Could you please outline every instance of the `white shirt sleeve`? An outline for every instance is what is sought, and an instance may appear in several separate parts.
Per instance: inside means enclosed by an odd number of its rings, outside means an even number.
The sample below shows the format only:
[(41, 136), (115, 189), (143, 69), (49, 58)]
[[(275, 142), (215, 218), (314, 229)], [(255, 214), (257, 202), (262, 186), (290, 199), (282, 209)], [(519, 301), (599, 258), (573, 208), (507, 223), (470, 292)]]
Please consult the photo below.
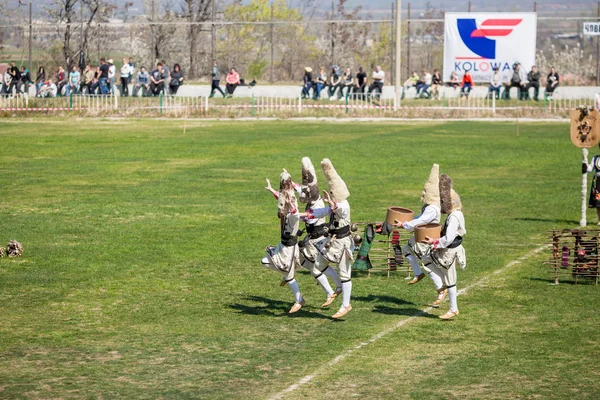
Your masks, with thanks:
[(313, 218), (322, 218), (328, 216), (330, 212), (330, 207), (326, 207), (322, 208), (317, 208), (312, 210)]
[(449, 216), (450, 219), (447, 225), (446, 232), (445, 236), (439, 239), (439, 242), (436, 248), (440, 249), (447, 248), (453, 242), (456, 237), (459, 226), (459, 221), (457, 217), (453, 216)]
[(587, 172), (589, 173), (593, 171), (597, 156), (595, 156), (592, 158), (592, 162), (587, 164)]
[(348, 219), (350, 214), (349, 202), (345, 201), (337, 203), (337, 207), (333, 212), (341, 219)]
[(417, 225), (430, 223), (434, 220), (436, 216), (436, 210), (432, 207), (426, 207), (423, 213), (416, 218), (411, 221), (402, 223), (402, 226), (405, 230), (410, 231), (414, 231), (414, 229)]

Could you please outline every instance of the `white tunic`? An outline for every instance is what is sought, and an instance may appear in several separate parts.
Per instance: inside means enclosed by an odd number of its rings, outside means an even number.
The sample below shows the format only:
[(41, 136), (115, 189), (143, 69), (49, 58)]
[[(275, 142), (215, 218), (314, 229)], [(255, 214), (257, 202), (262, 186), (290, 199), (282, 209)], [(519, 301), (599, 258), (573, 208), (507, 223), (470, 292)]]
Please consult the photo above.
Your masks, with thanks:
[[(291, 271), (295, 264), (295, 263), (299, 263), (299, 254), (298, 245), (287, 246), (280, 242), (275, 248), (271, 247), (267, 249), (267, 255), (272, 264), (279, 270), (283, 272)], [(296, 236), (298, 231), (300, 218), (297, 208), (284, 217), (282, 221), (281, 231), (282, 237), (285, 233), (287, 235)]]
[(450, 213), (447, 218), (445, 224), (446, 227), (444, 236), (439, 239), (434, 245), (434, 249), (431, 255), (432, 260), (438, 265), (444, 268), (449, 268), (456, 260), (463, 269), (466, 267), (466, 256), (464, 248), (462, 244), (454, 248), (449, 248), (457, 236), (465, 237), (466, 233), (464, 214), (459, 210)]
[[(321, 247), (322, 247), (327, 240), (327, 238), (323, 236), (316, 238), (311, 238), (308, 231), (304, 239), (304, 247), (299, 250), (303, 259), (301, 262), (304, 267), (308, 267), (304, 261), (306, 260), (312, 263), (314, 263)], [(305, 222), (307, 229), (322, 228), (326, 223), (326, 219), (324, 215), (323, 217), (305, 220)], [(321, 209), (325, 208), (324, 202), (320, 196), (318, 199), (306, 205), (306, 211), (312, 213), (313, 213), (315, 209)]]
[[(352, 253), (354, 244), (351, 235), (341, 238), (335, 238), (332, 242), (332, 236), (329, 236), (320, 251), (321, 255), (328, 261), (334, 263), (339, 264), (344, 256), (349, 260), (352, 260)], [(350, 207), (348, 201), (345, 200), (337, 203), (337, 207), (334, 211), (329, 207), (313, 210), (313, 216), (319, 219), (329, 214), (329, 228), (331, 232), (332, 228), (336, 230), (351, 225), (350, 214)]]
[[(402, 228), (412, 233), (417, 225), (431, 223), (439, 223), (441, 218), (441, 210), (439, 205), (426, 205), (419, 216), (412, 220), (402, 224)], [(424, 243), (417, 243), (413, 235), (403, 249), (406, 256), (412, 253), (417, 257), (421, 258), (428, 253), (432, 246)]]

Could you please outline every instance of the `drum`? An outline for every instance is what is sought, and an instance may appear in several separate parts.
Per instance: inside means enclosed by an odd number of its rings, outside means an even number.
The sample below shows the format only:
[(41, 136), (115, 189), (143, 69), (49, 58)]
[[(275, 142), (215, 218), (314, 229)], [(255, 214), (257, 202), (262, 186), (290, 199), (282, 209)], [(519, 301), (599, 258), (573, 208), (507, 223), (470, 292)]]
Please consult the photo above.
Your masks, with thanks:
[(432, 239), (439, 239), (441, 234), (441, 225), (436, 223), (425, 224), (417, 225), (414, 230), (415, 234), (415, 239), (417, 243), (421, 242), (425, 240), (425, 235)]
[(396, 220), (400, 222), (406, 222), (411, 221), (414, 217), (414, 211), (406, 208), (398, 207), (389, 207), (387, 211), (386, 222), (391, 223), (389, 224), (394, 224)]

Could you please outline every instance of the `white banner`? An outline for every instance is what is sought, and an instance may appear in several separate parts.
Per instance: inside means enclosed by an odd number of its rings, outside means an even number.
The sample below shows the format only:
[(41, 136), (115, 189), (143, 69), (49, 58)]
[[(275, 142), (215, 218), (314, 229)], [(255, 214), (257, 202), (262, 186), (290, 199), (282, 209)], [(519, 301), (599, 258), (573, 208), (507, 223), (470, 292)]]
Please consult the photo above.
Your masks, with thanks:
[(600, 35), (600, 22), (584, 22), (583, 27), (583, 34), (586, 35), (591, 36), (595, 36)]
[(443, 76), (445, 81), (449, 80), (452, 72), (456, 72), (461, 80), (466, 70), (470, 72), (475, 82), (489, 82), (493, 72), (493, 68), (497, 66), (502, 76), (503, 82), (506, 82), (515, 62), (519, 62), (527, 74), (535, 63), (536, 49), (537, 13), (445, 13), (444, 71)]

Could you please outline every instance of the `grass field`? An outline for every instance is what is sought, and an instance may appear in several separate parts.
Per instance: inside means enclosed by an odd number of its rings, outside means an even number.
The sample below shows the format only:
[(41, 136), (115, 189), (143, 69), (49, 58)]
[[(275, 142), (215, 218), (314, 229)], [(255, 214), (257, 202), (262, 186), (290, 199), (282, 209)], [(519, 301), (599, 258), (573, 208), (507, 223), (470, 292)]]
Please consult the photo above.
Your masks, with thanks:
[[(22, 258), (0, 260), (0, 398), (150, 398), (255, 399), (272, 397), (315, 371), (314, 379), (282, 397), (294, 398), (596, 398), (600, 395), (599, 288), (587, 283), (552, 286), (549, 271), (540, 262), (549, 254), (541, 253), (496, 274), (492, 273), (543, 244), (547, 229), (577, 226), (580, 197), (580, 151), (570, 144), (567, 124), (521, 124), (518, 137), (513, 123), (408, 123), (188, 122), (159, 120), (7, 120), (2, 121), (0, 161), (0, 245), (16, 238), (26, 247)], [(293, 300), (288, 288), (279, 288), (280, 276), (259, 266), (266, 245), (278, 242), (278, 223), (274, 199), (263, 189), (265, 177), (276, 181), (283, 166), (299, 180), (301, 156), (310, 156), (315, 164), (329, 156), (349, 187), (353, 221), (382, 220), (389, 205), (419, 208), (420, 191), (434, 161), (453, 178), (464, 205), (468, 267), (459, 273), (459, 289), (486, 280), (459, 297), (460, 317), (444, 323), (436, 317), (447, 310), (447, 303), (438, 311), (419, 313), (435, 295), (428, 280), (409, 287), (400, 274), (354, 277), (353, 310), (343, 322), (330, 320), (340, 301), (327, 310), (319, 307), (325, 296), (305, 270), (297, 278), (308, 305), (293, 317), (286, 314)], [(326, 363), (413, 315), (418, 316), (369, 345), (354, 351), (331, 368)]]

